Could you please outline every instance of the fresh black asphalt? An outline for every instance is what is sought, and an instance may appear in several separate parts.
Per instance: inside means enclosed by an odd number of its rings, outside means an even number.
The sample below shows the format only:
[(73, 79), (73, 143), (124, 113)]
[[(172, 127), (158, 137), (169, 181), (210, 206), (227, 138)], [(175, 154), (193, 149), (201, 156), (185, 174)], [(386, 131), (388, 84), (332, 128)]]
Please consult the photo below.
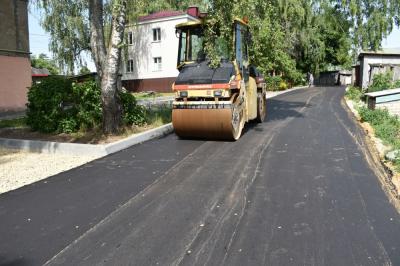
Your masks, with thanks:
[(363, 133), (340, 104), (345, 89), (339, 87), (302, 89), (267, 100), (268, 116), (263, 124), (249, 123), (240, 139), (235, 142), (190, 140), (179, 139), (173, 134), (161, 139), (150, 141), (20, 189), (0, 195), (0, 265), (134, 265), (400, 265), (400, 215), (389, 201), (374, 170), (363, 140)]

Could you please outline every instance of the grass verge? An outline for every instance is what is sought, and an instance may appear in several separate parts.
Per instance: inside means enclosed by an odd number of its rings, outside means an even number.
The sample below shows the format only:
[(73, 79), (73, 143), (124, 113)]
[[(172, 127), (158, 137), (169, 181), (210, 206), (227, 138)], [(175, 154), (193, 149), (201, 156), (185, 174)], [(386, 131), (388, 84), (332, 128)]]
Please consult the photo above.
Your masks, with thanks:
[(166, 124), (171, 122), (172, 118), (172, 110), (170, 106), (158, 106), (157, 108), (147, 109), (145, 111), (145, 124), (140, 126), (136, 125), (127, 125), (121, 128), (118, 134), (114, 135), (104, 135), (100, 127), (98, 127), (88, 130), (84, 130), (72, 133), (43, 133), (35, 131), (31, 131), (26, 125), (23, 120), (17, 119), (12, 120), (12, 122), (5, 122), (10, 120), (1, 121), (3, 126), (0, 131), (0, 137), (7, 138), (22, 139), (39, 140), (60, 142), (75, 143), (98, 144), (102, 144), (114, 142), (134, 134), (140, 133)]
[[(360, 106), (357, 110), (361, 118), (361, 122), (367, 122), (371, 125), (375, 132), (375, 136), (382, 140), (384, 144), (390, 146), (394, 150), (400, 150), (400, 121), (398, 117), (390, 114), (386, 109), (379, 109), (371, 110), (364, 106)], [(400, 158), (398, 158), (393, 162), (395, 166), (397, 171), (400, 171)]]
[(360, 88), (352, 86), (349, 86), (347, 90), (346, 91), (345, 95), (348, 99), (353, 101), (357, 103), (361, 101), (363, 96), (363, 94)]
[(165, 93), (153, 92), (139, 92), (131, 94), (138, 100), (144, 99), (148, 99), (160, 97), (172, 96), (176, 95), (172, 92)]
[(26, 118), (24, 117), (20, 118), (19, 118), (7, 120), (0, 120), (0, 128), (20, 128), (27, 127), (26, 120)]

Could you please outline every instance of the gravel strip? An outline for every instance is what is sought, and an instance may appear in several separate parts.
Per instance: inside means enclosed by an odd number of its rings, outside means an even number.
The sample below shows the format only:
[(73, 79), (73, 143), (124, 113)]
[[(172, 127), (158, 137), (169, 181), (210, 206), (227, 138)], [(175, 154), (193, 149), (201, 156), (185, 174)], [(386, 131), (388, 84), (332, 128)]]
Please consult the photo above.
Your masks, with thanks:
[(0, 194), (35, 182), (41, 180), (59, 173), (84, 164), (97, 158), (96, 156), (74, 156), (70, 155), (30, 153), (4, 149), (0, 149)]

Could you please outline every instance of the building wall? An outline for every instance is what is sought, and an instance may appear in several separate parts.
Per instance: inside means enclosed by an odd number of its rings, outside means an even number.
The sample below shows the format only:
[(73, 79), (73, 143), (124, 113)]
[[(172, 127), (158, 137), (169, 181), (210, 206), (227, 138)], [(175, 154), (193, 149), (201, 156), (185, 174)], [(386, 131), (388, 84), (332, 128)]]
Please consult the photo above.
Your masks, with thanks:
[[(176, 68), (178, 51), (178, 39), (175, 33), (175, 25), (192, 20), (196, 20), (192, 17), (187, 15), (178, 16), (145, 22), (141, 22), (138, 26), (129, 27), (125, 32), (133, 32), (133, 44), (127, 46), (127, 50), (123, 53), (122, 68), (122, 80), (124, 85), (131, 84), (131, 86), (125, 87), (130, 90), (136, 90), (171, 91), (170, 81), (173, 77), (175, 79), (179, 73)], [(161, 32), (161, 42), (153, 42), (153, 28), (160, 28)], [(154, 57), (162, 57), (162, 70), (158, 71), (154, 69)], [(133, 59), (133, 73), (127, 73), (127, 60)], [(158, 80), (158, 82), (144, 81), (150, 79), (165, 79), (164, 81)], [(137, 80), (136, 85), (132, 82), (125, 82), (128, 81)], [(155, 87), (157, 84), (164, 87)], [(152, 85), (152, 87), (146, 87), (146, 85)]]
[(371, 66), (369, 65), (374, 65), (378, 64), (385, 65), (391, 64), (392, 65), (400, 65), (400, 55), (364, 55), (361, 61), (360, 71), (361, 77), (361, 82), (362, 88), (367, 88), (372, 81), (372, 77), (370, 75)]
[(378, 103), (375, 104), (375, 108), (383, 109), (387, 109), (390, 114), (400, 116), (400, 101), (390, 101), (392, 102)]
[(27, 88), (31, 86), (31, 69), (29, 55), (29, 38), (28, 25), (27, 0), (1, 0), (0, 3), (0, 64), (0, 111), (6, 110), (9, 111), (25, 109)]
[(128, 80), (122, 81), (122, 86), (126, 88), (127, 90), (135, 92), (147, 91), (164, 92), (171, 92), (172, 90), (172, 85), (176, 78), (175, 77), (172, 77), (168, 78), (164, 78), (144, 79)]
[(31, 81), (30, 62), (29, 58), (24, 57), (20, 57), (6, 56), (0, 55), (0, 111), (15, 111), (25, 109), (25, 105), (27, 102), (27, 95), (28, 89), (31, 85)]

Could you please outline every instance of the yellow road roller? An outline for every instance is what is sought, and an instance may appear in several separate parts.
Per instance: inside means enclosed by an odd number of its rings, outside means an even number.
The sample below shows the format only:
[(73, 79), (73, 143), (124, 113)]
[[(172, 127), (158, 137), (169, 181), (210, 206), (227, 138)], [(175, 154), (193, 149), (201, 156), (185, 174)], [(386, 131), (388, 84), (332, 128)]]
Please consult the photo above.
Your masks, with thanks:
[(179, 42), (178, 58), (177, 62), (179, 74), (173, 86), (175, 94), (172, 113), (172, 121), (175, 132), (178, 136), (185, 138), (200, 138), (215, 139), (236, 140), (240, 138), (245, 123), (252, 120), (262, 123), (266, 114), (266, 100), (265, 95), (266, 85), (264, 80), (254, 65), (250, 65), (248, 47), (250, 40), (248, 24), (239, 18), (233, 21), (234, 33), (231, 39), (219, 37), (215, 40), (215, 48), (221, 59), (219, 67), (215, 68), (210, 67), (210, 61), (204, 51), (204, 39), (205, 23), (201, 20), (183, 23), (176, 26), (176, 31)]

